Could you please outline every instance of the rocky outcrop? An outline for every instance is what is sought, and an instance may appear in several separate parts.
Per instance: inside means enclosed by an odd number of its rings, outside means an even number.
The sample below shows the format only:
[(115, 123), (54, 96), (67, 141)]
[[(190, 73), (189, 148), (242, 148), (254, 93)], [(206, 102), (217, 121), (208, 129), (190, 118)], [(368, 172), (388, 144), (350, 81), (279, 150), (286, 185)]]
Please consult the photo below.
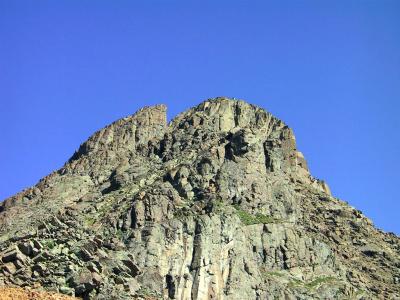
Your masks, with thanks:
[(28, 288), (22, 289), (24, 288), (10, 287), (0, 287), (0, 300), (16, 300), (23, 299), (46, 300), (77, 300), (77, 298), (55, 293), (50, 293), (43, 291), (37, 291), (33, 289)]
[(400, 242), (398, 236), (381, 232), (359, 211), (332, 196), (326, 183), (311, 176), (305, 158), (297, 148), (293, 132), (288, 126), (262, 109), (242, 101), (217, 98), (208, 100), (178, 116), (167, 125), (165, 106), (148, 107), (97, 132), (84, 143), (63, 168), (43, 179), (35, 186), (3, 202), (0, 211), (0, 285), (32, 286), (89, 299), (225, 299), (396, 299), (400, 292)]

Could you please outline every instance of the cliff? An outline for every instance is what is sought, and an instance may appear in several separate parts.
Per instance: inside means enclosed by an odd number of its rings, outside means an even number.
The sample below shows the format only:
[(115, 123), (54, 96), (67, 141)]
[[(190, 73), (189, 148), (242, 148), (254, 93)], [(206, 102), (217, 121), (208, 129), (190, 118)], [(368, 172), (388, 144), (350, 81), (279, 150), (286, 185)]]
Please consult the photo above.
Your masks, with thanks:
[(41, 287), (47, 290), (90, 299), (260, 299), (400, 299), (400, 241), (397, 236), (380, 231), (359, 211), (331, 195), (327, 184), (311, 176), (304, 155), (297, 149), (293, 131), (280, 120), (260, 108), (241, 101), (224, 98), (208, 100), (178, 116), (167, 125), (166, 106), (147, 107), (98, 131), (83, 144), (61, 169), (44, 178), (35, 186), (5, 200), (0, 207), (0, 285)]

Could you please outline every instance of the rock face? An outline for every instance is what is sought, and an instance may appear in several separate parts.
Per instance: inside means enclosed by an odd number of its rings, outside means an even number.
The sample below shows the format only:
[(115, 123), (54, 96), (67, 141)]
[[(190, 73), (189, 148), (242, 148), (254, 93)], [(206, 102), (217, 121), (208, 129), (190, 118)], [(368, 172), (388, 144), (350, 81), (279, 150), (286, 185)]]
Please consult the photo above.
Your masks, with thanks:
[(298, 151), (292, 130), (281, 121), (262, 109), (244, 102), (225, 98), (208, 100), (178, 116), (167, 125), (165, 105), (146, 107), (129, 117), (117, 121), (91, 136), (61, 169), (42, 179), (37, 185), (6, 200), (0, 205), (0, 285), (30, 286), (91, 299), (255, 299), (400, 299), (400, 241), (397, 236), (377, 230), (362, 213), (332, 196), (326, 183), (311, 176), (303, 155)]

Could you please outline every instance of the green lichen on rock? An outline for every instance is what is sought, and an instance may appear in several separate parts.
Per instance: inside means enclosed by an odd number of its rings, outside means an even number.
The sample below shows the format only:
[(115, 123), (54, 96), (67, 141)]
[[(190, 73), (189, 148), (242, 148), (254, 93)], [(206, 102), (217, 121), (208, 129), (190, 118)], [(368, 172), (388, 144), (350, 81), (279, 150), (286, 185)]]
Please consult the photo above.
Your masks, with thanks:
[(51, 250), (52, 249), (56, 246), (56, 242), (54, 240), (50, 239), (46, 239), (46, 240), (41, 241), (42, 245), (46, 248)]
[(96, 218), (95, 218), (91, 216), (89, 217), (85, 220), (85, 225), (90, 226), (91, 226), (96, 222)]
[(323, 276), (313, 279), (312, 281), (306, 282), (296, 278), (290, 278), (289, 283), (289, 287), (294, 288), (304, 288), (307, 290), (312, 291), (323, 285), (327, 285), (340, 283), (340, 279), (330, 276)]
[(318, 277), (312, 281), (305, 284), (304, 286), (309, 289), (313, 289), (319, 286), (320, 285), (327, 284), (335, 282), (339, 281), (338, 280), (338, 279), (334, 277)]
[(234, 205), (235, 209), (236, 209), (236, 213), (240, 219), (243, 224), (247, 226), (247, 225), (262, 224), (274, 223), (278, 221), (277, 220), (269, 216), (259, 213), (255, 213), (257, 214), (253, 215), (244, 210), (239, 206), (238, 205)]

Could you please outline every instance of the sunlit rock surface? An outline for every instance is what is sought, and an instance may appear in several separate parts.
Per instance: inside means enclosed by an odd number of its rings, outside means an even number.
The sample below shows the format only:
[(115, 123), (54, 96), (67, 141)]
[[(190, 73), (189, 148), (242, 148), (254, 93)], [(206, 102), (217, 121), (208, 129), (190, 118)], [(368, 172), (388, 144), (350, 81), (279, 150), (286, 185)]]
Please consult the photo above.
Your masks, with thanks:
[(400, 291), (400, 238), (374, 228), (371, 222), (359, 211), (332, 196), (325, 182), (312, 177), (303, 154), (297, 149), (293, 131), (281, 121), (262, 109), (242, 101), (225, 98), (210, 99), (179, 115), (167, 125), (165, 105), (147, 107), (98, 131), (85, 142), (61, 169), (42, 179), (37, 185), (6, 200), (0, 205), (0, 285), (42, 287), (48, 290), (90, 299), (247, 299), (398, 299)]

